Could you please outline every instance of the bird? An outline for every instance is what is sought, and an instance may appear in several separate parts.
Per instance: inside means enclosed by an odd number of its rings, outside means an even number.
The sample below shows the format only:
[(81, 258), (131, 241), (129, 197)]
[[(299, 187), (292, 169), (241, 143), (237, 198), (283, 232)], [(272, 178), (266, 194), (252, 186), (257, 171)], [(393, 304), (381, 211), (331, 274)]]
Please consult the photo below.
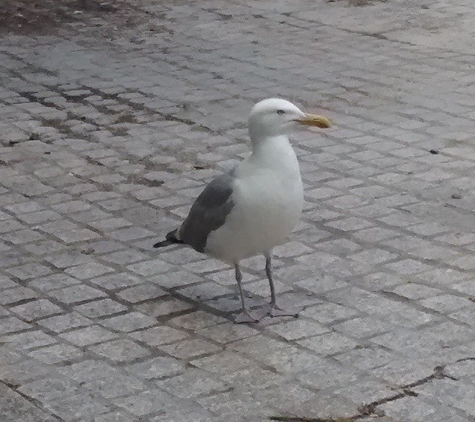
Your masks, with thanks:
[(277, 305), (272, 268), (273, 248), (285, 243), (300, 218), (304, 201), (304, 191), (297, 157), (289, 139), (289, 134), (297, 124), (326, 128), (331, 127), (331, 122), (324, 116), (305, 113), (289, 101), (277, 98), (270, 98), (261, 101), (254, 105), (249, 116), (248, 129), (252, 147), (252, 153), (231, 170), (213, 179), (205, 188), (193, 204), (188, 215), (179, 228), (169, 232), (164, 240), (152, 245), (156, 248), (177, 244), (189, 245), (195, 250), (228, 264), (234, 268), (235, 278), (237, 282), (242, 306), (240, 313), (234, 319), (235, 323), (256, 323), (263, 317), (254, 314), (247, 308), (242, 286), (241, 260), (258, 255), (265, 256), (265, 272), (269, 283), (271, 296), (270, 309), (264, 314), (272, 317), (283, 316), (299, 316), (294, 312), (287, 311)]

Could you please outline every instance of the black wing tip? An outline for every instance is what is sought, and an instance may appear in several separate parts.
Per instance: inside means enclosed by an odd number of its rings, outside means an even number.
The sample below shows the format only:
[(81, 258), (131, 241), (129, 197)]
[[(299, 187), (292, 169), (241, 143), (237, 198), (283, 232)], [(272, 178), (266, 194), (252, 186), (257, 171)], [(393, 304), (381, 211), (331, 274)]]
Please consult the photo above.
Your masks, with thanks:
[(165, 247), (174, 244), (180, 244), (184, 243), (183, 241), (179, 240), (176, 236), (177, 230), (173, 230), (166, 235), (166, 240), (155, 243), (153, 246), (155, 248)]
[(171, 245), (172, 243), (171, 241), (166, 240), (158, 242), (153, 245), (153, 248), (159, 248)]

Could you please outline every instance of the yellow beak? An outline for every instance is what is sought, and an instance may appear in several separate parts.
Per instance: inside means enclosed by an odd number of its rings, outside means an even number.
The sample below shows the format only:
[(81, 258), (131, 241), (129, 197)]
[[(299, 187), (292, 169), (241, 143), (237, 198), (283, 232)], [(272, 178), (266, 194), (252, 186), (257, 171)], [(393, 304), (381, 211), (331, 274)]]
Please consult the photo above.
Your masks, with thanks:
[(319, 115), (307, 114), (301, 119), (296, 120), (298, 123), (309, 126), (315, 126), (321, 128), (327, 128), (331, 127), (331, 123), (326, 117)]

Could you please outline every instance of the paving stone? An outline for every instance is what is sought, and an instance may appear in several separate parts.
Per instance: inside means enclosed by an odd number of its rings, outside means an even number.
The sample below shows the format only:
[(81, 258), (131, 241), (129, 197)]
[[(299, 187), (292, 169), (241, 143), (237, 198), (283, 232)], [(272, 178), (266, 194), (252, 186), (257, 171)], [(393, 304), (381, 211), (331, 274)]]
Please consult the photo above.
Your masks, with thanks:
[(42, 364), (38, 365), (38, 360), (26, 359), (25, 356), (18, 353), (14, 353), (10, 347), (2, 347), (2, 351), (3, 359), (6, 363), (1, 369), (0, 373), (4, 381), (13, 385), (20, 385), (30, 380), (41, 378), (48, 374), (51, 369)]
[(344, 322), (335, 326), (335, 329), (342, 332), (355, 337), (362, 338), (371, 337), (377, 334), (384, 333), (393, 329), (393, 326), (387, 322), (378, 320), (373, 318), (365, 317), (363, 318), (357, 318), (350, 320)]
[(18, 315), (24, 320), (28, 322), (41, 318), (64, 312), (62, 308), (45, 299), (41, 299), (32, 301), (10, 308), (12, 312)]
[[(142, 261), (147, 258), (147, 255), (135, 250), (131, 249), (132, 250), (125, 250), (112, 253), (106, 256), (102, 256), (102, 259), (116, 264), (130, 264), (135, 262)], [(111, 242), (111, 244), (104, 244), (100, 247), (94, 246), (94, 250), (100, 253), (103, 252), (109, 252), (115, 250), (114, 246)], [(116, 248), (121, 250), (121, 247)], [(109, 249), (112, 245), (112, 247), (109, 251)]]
[(459, 422), (465, 419), (460, 418), (453, 412), (448, 411), (446, 407), (440, 406), (434, 406), (429, 403), (413, 397), (406, 397), (406, 398), (388, 403), (381, 406), (381, 410), (385, 412), (385, 414), (392, 418), (400, 419), (410, 421), (417, 421), (429, 418), (434, 421), (453, 420)]
[(331, 303), (323, 303), (316, 306), (307, 308), (303, 310), (300, 314), (315, 320), (323, 324), (335, 323), (341, 321), (352, 318), (358, 314), (354, 309), (349, 308), (341, 306), (337, 304)]
[(77, 278), (83, 280), (103, 275), (103, 274), (114, 271), (112, 270), (113, 269), (99, 263), (88, 263), (68, 268), (65, 272), (72, 276)]
[(228, 343), (253, 336), (258, 335), (259, 332), (250, 326), (245, 325), (227, 324), (221, 324), (219, 325), (196, 330), (199, 335), (212, 340), (219, 343), (224, 344)]
[(108, 341), (119, 336), (109, 331), (98, 326), (90, 326), (78, 330), (70, 331), (66, 333), (60, 335), (60, 337), (64, 339), (77, 346), (81, 347), (97, 343)]
[(115, 362), (125, 362), (130, 361), (149, 355), (149, 352), (144, 348), (129, 340), (125, 339), (123, 340), (117, 340), (99, 345), (91, 347), (90, 350), (97, 354), (106, 358), (110, 359)]
[(228, 322), (225, 318), (202, 311), (195, 311), (197, 312), (188, 313), (184, 315), (175, 317), (170, 320), (173, 325), (181, 327), (185, 329), (192, 330), (194, 331), (198, 329), (220, 325)]
[(351, 368), (338, 364), (331, 364), (327, 362), (315, 360), (315, 363), (310, 371), (299, 374), (299, 379), (306, 385), (316, 388), (323, 388), (343, 386), (355, 382), (360, 378), (360, 374), (353, 368)]
[(159, 288), (152, 284), (142, 284), (121, 291), (118, 296), (130, 303), (136, 303), (148, 300), (152, 300), (156, 301), (161, 299), (160, 298), (167, 295), (165, 291)]
[(45, 347), (30, 352), (29, 355), (34, 358), (44, 363), (49, 364), (55, 364), (66, 361), (72, 360), (81, 356), (82, 352), (75, 347), (67, 345), (61, 344), (54, 345)]
[(442, 295), (426, 299), (420, 301), (421, 304), (426, 307), (434, 310), (438, 312), (450, 313), (461, 309), (470, 306), (471, 303), (470, 300), (460, 297), (452, 295)]
[(199, 356), (216, 352), (221, 351), (221, 348), (217, 346), (210, 342), (200, 339), (189, 339), (172, 344), (168, 345), (161, 345), (160, 349), (168, 354), (177, 358), (184, 359), (195, 358)]
[(2, 291), (2, 295), (0, 297), (0, 304), (5, 305), (10, 304), (10, 305), (28, 300), (36, 299), (36, 293), (32, 290), (28, 288), (22, 287), (14, 287), (16, 288), (9, 289)]
[(6, 271), (15, 277), (16, 277), (22, 280), (27, 280), (32, 278), (41, 277), (45, 275), (49, 274), (53, 271), (46, 266), (36, 263), (32, 263), (27, 265), (23, 265), (20, 267), (10, 268)]
[(74, 394), (79, 388), (80, 385), (66, 378), (47, 377), (40, 380), (30, 382), (22, 385), (18, 390), (21, 393), (27, 396), (43, 401), (51, 401), (52, 399), (56, 399)]
[(25, 330), (31, 328), (30, 324), (28, 324), (15, 317), (9, 317), (1, 319), (0, 329), (0, 333), (2, 334), (17, 332)]
[(56, 400), (46, 406), (49, 408), (56, 414), (65, 419), (71, 419), (78, 418), (85, 419), (97, 416), (99, 414), (108, 412), (110, 409), (109, 407), (96, 400), (92, 399), (89, 395), (83, 394), (68, 397)]
[(143, 390), (147, 387), (133, 376), (125, 376), (119, 373), (118, 373), (113, 376), (92, 380), (86, 383), (82, 384), (84, 388), (98, 394), (107, 399), (122, 396), (133, 394)]
[(299, 338), (314, 336), (325, 333), (329, 331), (329, 329), (319, 324), (312, 321), (301, 319), (299, 319), (279, 324), (274, 326), (270, 326), (269, 330), (275, 333), (280, 335), (288, 341), (292, 340), (301, 339)]
[(134, 421), (134, 422), (138, 419), (136, 418), (135, 418), (127, 412), (125, 411), (113, 411), (113, 412), (101, 415), (98, 416), (94, 418), (94, 422), (130, 422)]
[(91, 262), (91, 258), (80, 252), (68, 250), (67, 252), (61, 254), (57, 254), (51, 255), (44, 259), (49, 262), (54, 266), (58, 268), (63, 269), (70, 267), (75, 266), (82, 264)]
[(166, 288), (172, 288), (186, 285), (202, 281), (202, 278), (198, 275), (191, 273), (192, 272), (178, 270), (174, 272), (168, 272), (164, 274), (151, 277), (150, 280), (152, 283), (156, 284), (161, 287)]
[(72, 312), (65, 314), (43, 319), (37, 323), (51, 331), (58, 333), (70, 329), (90, 325), (91, 321), (88, 319), (77, 313)]
[(164, 298), (157, 302), (149, 302), (143, 303), (136, 305), (137, 310), (139, 310), (144, 313), (148, 315), (157, 318), (170, 316), (171, 317), (182, 314), (189, 311), (194, 309), (194, 305), (188, 303), (174, 298), (167, 297), (167, 300)]
[(49, 422), (55, 420), (56, 418), (53, 414), (34, 405), (27, 399), (10, 388), (6, 385), (2, 383), (0, 386), (0, 407), (2, 410), (2, 417), (6, 421), (16, 421), (20, 420), (26, 422)]
[(133, 333), (130, 333), (130, 337), (134, 338), (150, 346), (157, 346), (163, 344), (173, 343), (177, 341), (185, 339), (189, 337), (188, 333), (166, 326), (156, 326), (145, 330), (141, 330)]
[(70, 363), (59, 368), (58, 367), (58, 372), (67, 377), (72, 379), (81, 384), (93, 380), (114, 376), (117, 372), (117, 370), (107, 363), (101, 360), (84, 360), (77, 363)]
[(205, 372), (198, 369), (189, 368), (185, 373), (168, 379), (163, 381), (157, 381), (158, 386), (176, 396), (183, 398), (191, 398), (221, 391), (223, 391), (229, 388), (226, 384), (209, 375)]
[(458, 362), (449, 365), (445, 368), (445, 372), (449, 375), (456, 378), (469, 377), (469, 378), (475, 374), (475, 360), (469, 358), (465, 359), (467, 360), (462, 360)]
[(133, 286), (141, 283), (140, 279), (131, 275), (124, 273), (118, 274), (113, 274), (100, 277), (96, 277), (90, 280), (91, 283), (95, 284), (104, 289), (109, 290), (121, 289), (127, 287)]
[(64, 274), (53, 274), (48, 276), (35, 279), (29, 282), (28, 285), (33, 288), (46, 292), (51, 290), (63, 288), (82, 283), (77, 279), (68, 276)]
[(49, 291), (48, 295), (56, 299), (57, 300), (69, 305), (86, 301), (105, 297), (107, 295), (105, 293), (99, 290), (83, 284), (79, 284), (70, 287), (66, 287), (62, 289), (57, 289)]
[(155, 412), (159, 409), (161, 411), (167, 410), (176, 406), (180, 406), (180, 401), (161, 389), (153, 389), (127, 397), (114, 400), (115, 404), (120, 407), (123, 408), (132, 414), (137, 416), (141, 416)]
[(139, 363), (127, 366), (127, 370), (131, 373), (147, 379), (167, 377), (185, 372), (185, 365), (178, 360), (170, 357), (164, 357), (162, 356), (149, 359)]
[(154, 260), (152, 261), (148, 261), (135, 264), (126, 267), (131, 271), (142, 276), (148, 276), (156, 274), (166, 273), (172, 269), (172, 266), (168, 264), (158, 260)]
[(298, 341), (298, 345), (299, 344), (304, 347), (312, 350), (319, 354), (324, 355), (332, 355), (355, 347), (359, 344), (352, 339), (334, 332), (330, 332), (314, 337)]
[[(32, 330), (16, 333), (12, 333), (8, 335), (5, 334), (1, 337), (10, 345), (16, 345), (18, 348), (18, 350), (23, 349), (27, 349), (34, 348), (55, 343), (56, 341), (54, 337), (41, 331), (30, 331)], [(7, 321), (7, 319), (4, 320)]]
[(140, 330), (144, 328), (147, 328), (157, 323), (155, 319), (138, 312), (131, 312), (126, 314), (105, 319), (101, 321), (101, 324), (112, 329), (116, 331), (121, 331), (128, 332)]
[(75, 307), (78, 313), (83, 315), (89, 318), (95, 318), (107, 316), (116, 314), (124, 312), (127, 308), (127, 307), (117, 302), (110, 299), (103, 299), (86, 303)]

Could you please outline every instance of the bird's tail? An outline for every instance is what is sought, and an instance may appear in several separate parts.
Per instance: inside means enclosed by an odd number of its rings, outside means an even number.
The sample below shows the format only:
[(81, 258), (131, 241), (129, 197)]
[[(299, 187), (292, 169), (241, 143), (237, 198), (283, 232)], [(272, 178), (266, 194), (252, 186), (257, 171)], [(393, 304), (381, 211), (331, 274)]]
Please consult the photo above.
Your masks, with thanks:
[(152, 246), (155, 248), (165, 247), (173, 244), (179, 244), (184, 243), (183, 241), (177, 238), (177, 230), (179, 229), (175, 229), (167, 234), (166, 236), (166, 240), (157, 243)]

